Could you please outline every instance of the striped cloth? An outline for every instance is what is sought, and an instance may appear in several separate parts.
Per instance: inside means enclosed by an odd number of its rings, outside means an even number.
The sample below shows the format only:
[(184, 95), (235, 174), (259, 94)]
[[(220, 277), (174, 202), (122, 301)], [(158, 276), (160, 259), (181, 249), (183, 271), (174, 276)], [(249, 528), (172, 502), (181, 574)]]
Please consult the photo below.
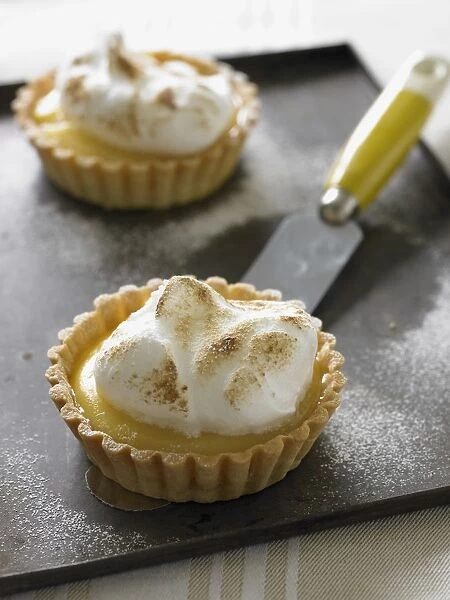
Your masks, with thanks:
[(450, 600), (450, 507), (442, 507), (301, 536), (260, 545), (133, 571), (12, 596), (13, 600), (167, 600), (329, 600), (333, 599), (356, 600)]

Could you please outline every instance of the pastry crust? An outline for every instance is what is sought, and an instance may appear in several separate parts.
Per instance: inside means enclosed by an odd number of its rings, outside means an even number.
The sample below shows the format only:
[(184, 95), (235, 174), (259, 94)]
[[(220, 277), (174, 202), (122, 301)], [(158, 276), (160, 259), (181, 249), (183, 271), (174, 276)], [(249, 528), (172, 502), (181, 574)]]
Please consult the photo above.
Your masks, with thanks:
[[(54, 85), (55, 72), (50, 72), (20, 88), (12, 105), (16, 118), (39, 155), (49, 178), (62, 189), (79, 199), (110, 209), (163, 209), (175, 205), (184, 205), (204, 198), (219, 188), (232, 173), (239, 159), (245, 139), (259, 117), (259, 103), (257, 86), (238, 74), (233, 81), (235, 92), (241, 101), (232, 125), (212, 146), (201, 152), (186, 156), (159, 157), (155, 155), (134, 161), (127, 158), (120, 160), (109, 160), (96, 156), (79, 155), (73, 150), (61, 147), (56, 139), (51, 139), (32, 115), (37, 101), (51, 91)], [(224, 67), (220, 63), (210, 62), (170, 53), (153, 53), (162, 60), (186, 60), (206, 73), (215, 72)]]
[[(152, 450), (139, 450), (127, 444), (119, 443), (103, 432), (94, 430), (78, 405), (70, 381), (74, 367), (87, 348), (97, 343), (116, 328), (118, 324), (143, 305), (151, 294), (163, 281), (153, 278), (143, 287), (129, 286), (121, 287), (117, 293), (99, 296), (94, 302), (95, 311), (76, 316), (73, 326), (59, 332), (60, 345), (50, 349), (48, 355), (52, 365), (45, 374), (51, 386), (50, 396), (68, 426), (81, 443), (91, 461), (108, 477), (130, 490), (149, 496), (177, 502), (191, 501), (208, 502), (231, 499), (257, 492), (283, 479), (287, 472), (297, 466), (310, 449), (339, 404), (339, 393), (345, 382), (340, 369), (344, 361), (342, 355), (334, 350), (335, 338), (331, 334), (319, 332), (317, 358), (322, 374), (320, 393), (315, 407), (310, 415), (292, 431), (278, 435), (263, 444), (258, 444), (240, 452), (205, 455), (190, 453), (181, 454)], [(251, 299), (278, 300), (281, 296), (275, 290), (256, 291), (253, 286), (246, 284), (228, 284), (223, 278), (213, 277), (205, 281), (228, 299), (246, 300)]]

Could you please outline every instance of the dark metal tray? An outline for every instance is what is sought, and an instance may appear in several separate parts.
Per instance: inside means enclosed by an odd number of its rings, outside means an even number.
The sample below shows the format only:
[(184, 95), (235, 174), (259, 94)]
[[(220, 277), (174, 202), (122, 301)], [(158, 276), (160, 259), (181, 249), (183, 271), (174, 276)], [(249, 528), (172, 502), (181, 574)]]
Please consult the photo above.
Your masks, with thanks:
[(407, 163), (362, 221), (366, 234), (364, 242), (320, 307), (319, 315), (338, 338), (338, 347), (347, 357), (348, 384), (341, 409), (305, 461), (282, 482), (258, 494), (227, 503), (171, 505), (150, 512), (126, 513), (103, 506), (90, 494), (83, 480), (89, 462), (47, 398), (48, 388), (44, 375), (47, 348), (55, 343), (57, 330), (69, 324), (75, 314), (89, 309), (94, 296), (131, 282), (141, 284), (151, 277), (178, 273), (219, 274), (237, 281), (285, 213), (311, 211), (317, 201), (324, 176), (339, 147), (376, 94), (376, 88), (350, 47), (345, 46), (236, 58), (230, 61), (260, 85), (263, 107), (262, 121), (250, 139), (238, 172), (219, 194), (203, 204), (163, 213), (107, 213), (68, 198), (48, 182), (34, 153), (12, 120), (8, 106), (14, 89), (2, 87), (0, 128), (2, 145), (0, 216), (0, 349), (1, 371), (0, 466), (0, 589), (3, 593), (160, 562), (442, 503), (448, 500), (450, 490), (448, 420), (448, 357), (450, 353), (450, 224), (450, 183), (425, 147), (416, 147)]

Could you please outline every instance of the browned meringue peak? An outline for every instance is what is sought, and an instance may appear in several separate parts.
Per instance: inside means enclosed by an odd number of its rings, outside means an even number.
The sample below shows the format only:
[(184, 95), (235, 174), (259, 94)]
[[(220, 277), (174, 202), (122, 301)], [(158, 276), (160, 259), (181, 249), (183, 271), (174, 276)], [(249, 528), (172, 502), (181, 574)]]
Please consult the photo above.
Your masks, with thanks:
[(206, 432), (229, 434), (257, 433), (276, 426), (295, 413), (311, 382), (317, 344), (317, 323), (305, 313), (298, 302), (228, 301), (207, 284), (188, 276), (172, 278), (161, 286), (143, 307), (124, 321), (104, 343), (92, 362), (97, 389), (108, 402), (139, 420), (172, 428), (193, 436)]
[(137, 79), (144, 74), (144, 69), (143, 60), (139, 59), (139, 55), (126, 51), (124, 44), (123, 36), (119, 34), (113, 34), (108, 41), (108, 65), (111, 72), (119, 74), (133, 80)]
[(239, 102), (233, 82), (235, 78), (242, 80), (242, 74), (235, 73), (232, 69), (218, 63), (216, 69), (203, 70), (196, 65), (201, 61), (167, 53), (144, 53), (132, 52), (125, 48), (121, 35), (110, 36), (106, 45), (94, 53), (87, 54), (72, 61), (68, 69), (60, 73), (61, 106), (67, 119), (88, 133), (116, 147), (130, 151), (182, 155), (195, 153), (211, 146), (230, 126)]

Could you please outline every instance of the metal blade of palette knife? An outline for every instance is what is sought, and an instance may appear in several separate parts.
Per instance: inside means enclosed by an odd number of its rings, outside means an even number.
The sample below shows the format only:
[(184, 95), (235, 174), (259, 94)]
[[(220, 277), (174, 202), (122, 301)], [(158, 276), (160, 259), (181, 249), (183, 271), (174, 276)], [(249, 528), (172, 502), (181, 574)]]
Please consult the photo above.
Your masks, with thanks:
[(241, 280), (253, 284), (258, 289), (273, 288), (281, 291), (285, 300), (299, 299), (304, 302), (308, 311), (312, 313), (347, 262), (362, 239), (363, 235), (359, 226), (351, 220), (344, 225), (335, 226), (324, 223), (318, 215), (292, 215), (283, 221), (253, 264)]

